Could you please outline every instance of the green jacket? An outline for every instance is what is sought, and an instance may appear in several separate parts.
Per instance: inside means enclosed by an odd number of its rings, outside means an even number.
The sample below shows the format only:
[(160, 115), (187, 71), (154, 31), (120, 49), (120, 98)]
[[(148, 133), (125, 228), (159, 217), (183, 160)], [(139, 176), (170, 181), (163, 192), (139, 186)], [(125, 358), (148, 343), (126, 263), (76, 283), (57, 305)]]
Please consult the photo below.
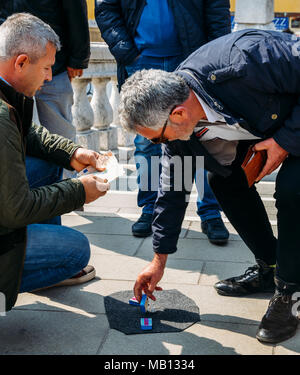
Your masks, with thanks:
[(71, 211), (83, 205), (85, 201), (85, 192), (82, 183), (77, 179), (68, 179), (51, 185), (30, 189), (26, 175), (25, 156), (27, 155), (53, 162), (60, 166), (72, 170), (70, 166), (70, 160), (74, 152), (80, 146), (60, 136), (51, 134), (43, 127), (32, 123), (33, 100), (17, 92), (10, 86), (0, 80), (0, 198), (0, 291), (6, 296), (6, 310), (10, 310), (15, 304), (20, 284), (26, 248), (26, 225), (39, 222)]

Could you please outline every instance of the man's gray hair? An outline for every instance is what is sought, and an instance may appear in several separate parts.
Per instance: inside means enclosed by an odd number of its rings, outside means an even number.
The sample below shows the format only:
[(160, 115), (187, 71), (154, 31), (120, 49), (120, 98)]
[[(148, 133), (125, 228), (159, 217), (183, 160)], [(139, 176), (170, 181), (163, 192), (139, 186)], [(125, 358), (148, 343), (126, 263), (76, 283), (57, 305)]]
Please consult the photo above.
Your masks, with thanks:
[(119, 113), (121, 125), (127, 130), (131, 132), (136, 132), (136, 125), (140, 126), (155, 129), (161, 128), (166, 120), (167, 120), (171, 110), (177, 105), (181, 104), (188, 99), (190, 90), (184, 79), (174, 73), (167, 72), (160, 70), (151, 69), (149, 70), (143, 70), (135, 72), (132, 76), (127, 79), (122, 87), (120, 98)]
[(50, 26), (38, 18), (28, 13), (16, 13), (6, 19), (6, 20), (0, 27), (0, 59), (5, 60), (21, 54), (26, 54), (32, 63), (34, 63), (46, 54), (46, 46), (48, 42), (52, 43), (56, 50), (60, 50), (61, 46), (58, 36)]

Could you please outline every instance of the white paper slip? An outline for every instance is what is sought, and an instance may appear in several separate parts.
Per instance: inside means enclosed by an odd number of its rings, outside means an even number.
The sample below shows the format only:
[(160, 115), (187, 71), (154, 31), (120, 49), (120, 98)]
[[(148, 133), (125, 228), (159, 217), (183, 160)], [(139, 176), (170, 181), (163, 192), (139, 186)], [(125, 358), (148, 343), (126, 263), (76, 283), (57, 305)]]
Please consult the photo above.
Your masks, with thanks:
[(97, 171), (92, 167), (88, 167), (79, 172), (77, 176), (79, 177), (83, 175), (86, 175), (91, 174), (95, 176), (99, 177), (103, 179), (107, 179), (109, 183), (110, 182), (119, 177), (124, 176), (125, 172), (124, 168), (118, 162), (118, 161), (111, 151), (104, 153), (102, 153), (103, 157), (103, 162), (101, 166), (101, 167), (105, 168), (105, 170), (101, 172)]

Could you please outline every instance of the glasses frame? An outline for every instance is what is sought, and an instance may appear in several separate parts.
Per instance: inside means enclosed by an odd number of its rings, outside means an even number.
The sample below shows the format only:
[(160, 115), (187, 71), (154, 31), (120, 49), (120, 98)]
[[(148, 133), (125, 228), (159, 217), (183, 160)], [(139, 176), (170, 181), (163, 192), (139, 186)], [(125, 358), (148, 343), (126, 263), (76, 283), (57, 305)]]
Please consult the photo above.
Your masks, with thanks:
[(150, 142), (153, 144), (158, 144), (165, 143), (169, 140), (166, 138), (164, 138), (164, 134), (167, 126), (168, 125), (169, 117), (172, 113), (173, 111), (176, 107), (176, 104), (171, 110), (163, 126), (161, 133), (159, 137), (156, 137), (152, 139), (150, 139)]

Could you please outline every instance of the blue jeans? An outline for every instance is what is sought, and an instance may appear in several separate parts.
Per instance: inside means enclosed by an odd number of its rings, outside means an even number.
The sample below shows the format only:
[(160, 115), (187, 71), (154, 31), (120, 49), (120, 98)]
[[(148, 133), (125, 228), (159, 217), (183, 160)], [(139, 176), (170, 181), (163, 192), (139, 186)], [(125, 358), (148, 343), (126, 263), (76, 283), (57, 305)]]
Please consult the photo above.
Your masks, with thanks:
[[(60, 217), (44, 221), (48, 224), (32, 224), (27, 226), (27, 236), (26, 253), (20, 288), (20, 292), (28, 292), (58, 283), (73, 276), (83, 269), (88, 263), (90, 256), (90, 248), (88, 240), (83, 234), (70, 228), (55, 224), (60, 224)], [(53, 164), (36, 158), (28, 157), (26, 158), (27, 176), (29, 183), (32, 188), (54, 183), (59, 181), (61, 176), (61, 169)], [(38, 174), (33, 172), (38, 170)]]
[[(136, 149), (134, 154), (138, 173), (138, 177), (137, 182), (139, 186), (138, 197), (138, 206), (143, 208), (143, 213), (153, 213), (154, 206), (157, 196), (157, 189), (153, 189), (151, 185), (151, 176), (153, 180), (153, 172), (155, 169), (151, 162), (151, 157), (154, 156), (160, 157), (162, 152), (161, 149), (161, 145), (152, 144), (148, 139), (138, 134), (137, 134), (134, 141)], [(159, 69), (167, 71), (174, 71), (176, 68), (183, 60), (182, 56), (168, 57), (155, 57), (145, 56), (141, 55), (138, 59), (126, 67), (127, 72), (129, 76), (138, 70), (147, 69)], [(198, 194), (197, 203), (197, 213), (200, 217), (202, 221), (209, 219), (221, 217), (220, 212), (221, 209), (207, 181), (207, 172), (205, 171), (203, 176), (204, 180), (204, 193), (201, 200)], [(161, 170), (161, 166), (159, 166), (159, 175)], [(156, 182), (159, 179), (155, 178)], [(140, 185), (143, 181), (143, 186)]]

